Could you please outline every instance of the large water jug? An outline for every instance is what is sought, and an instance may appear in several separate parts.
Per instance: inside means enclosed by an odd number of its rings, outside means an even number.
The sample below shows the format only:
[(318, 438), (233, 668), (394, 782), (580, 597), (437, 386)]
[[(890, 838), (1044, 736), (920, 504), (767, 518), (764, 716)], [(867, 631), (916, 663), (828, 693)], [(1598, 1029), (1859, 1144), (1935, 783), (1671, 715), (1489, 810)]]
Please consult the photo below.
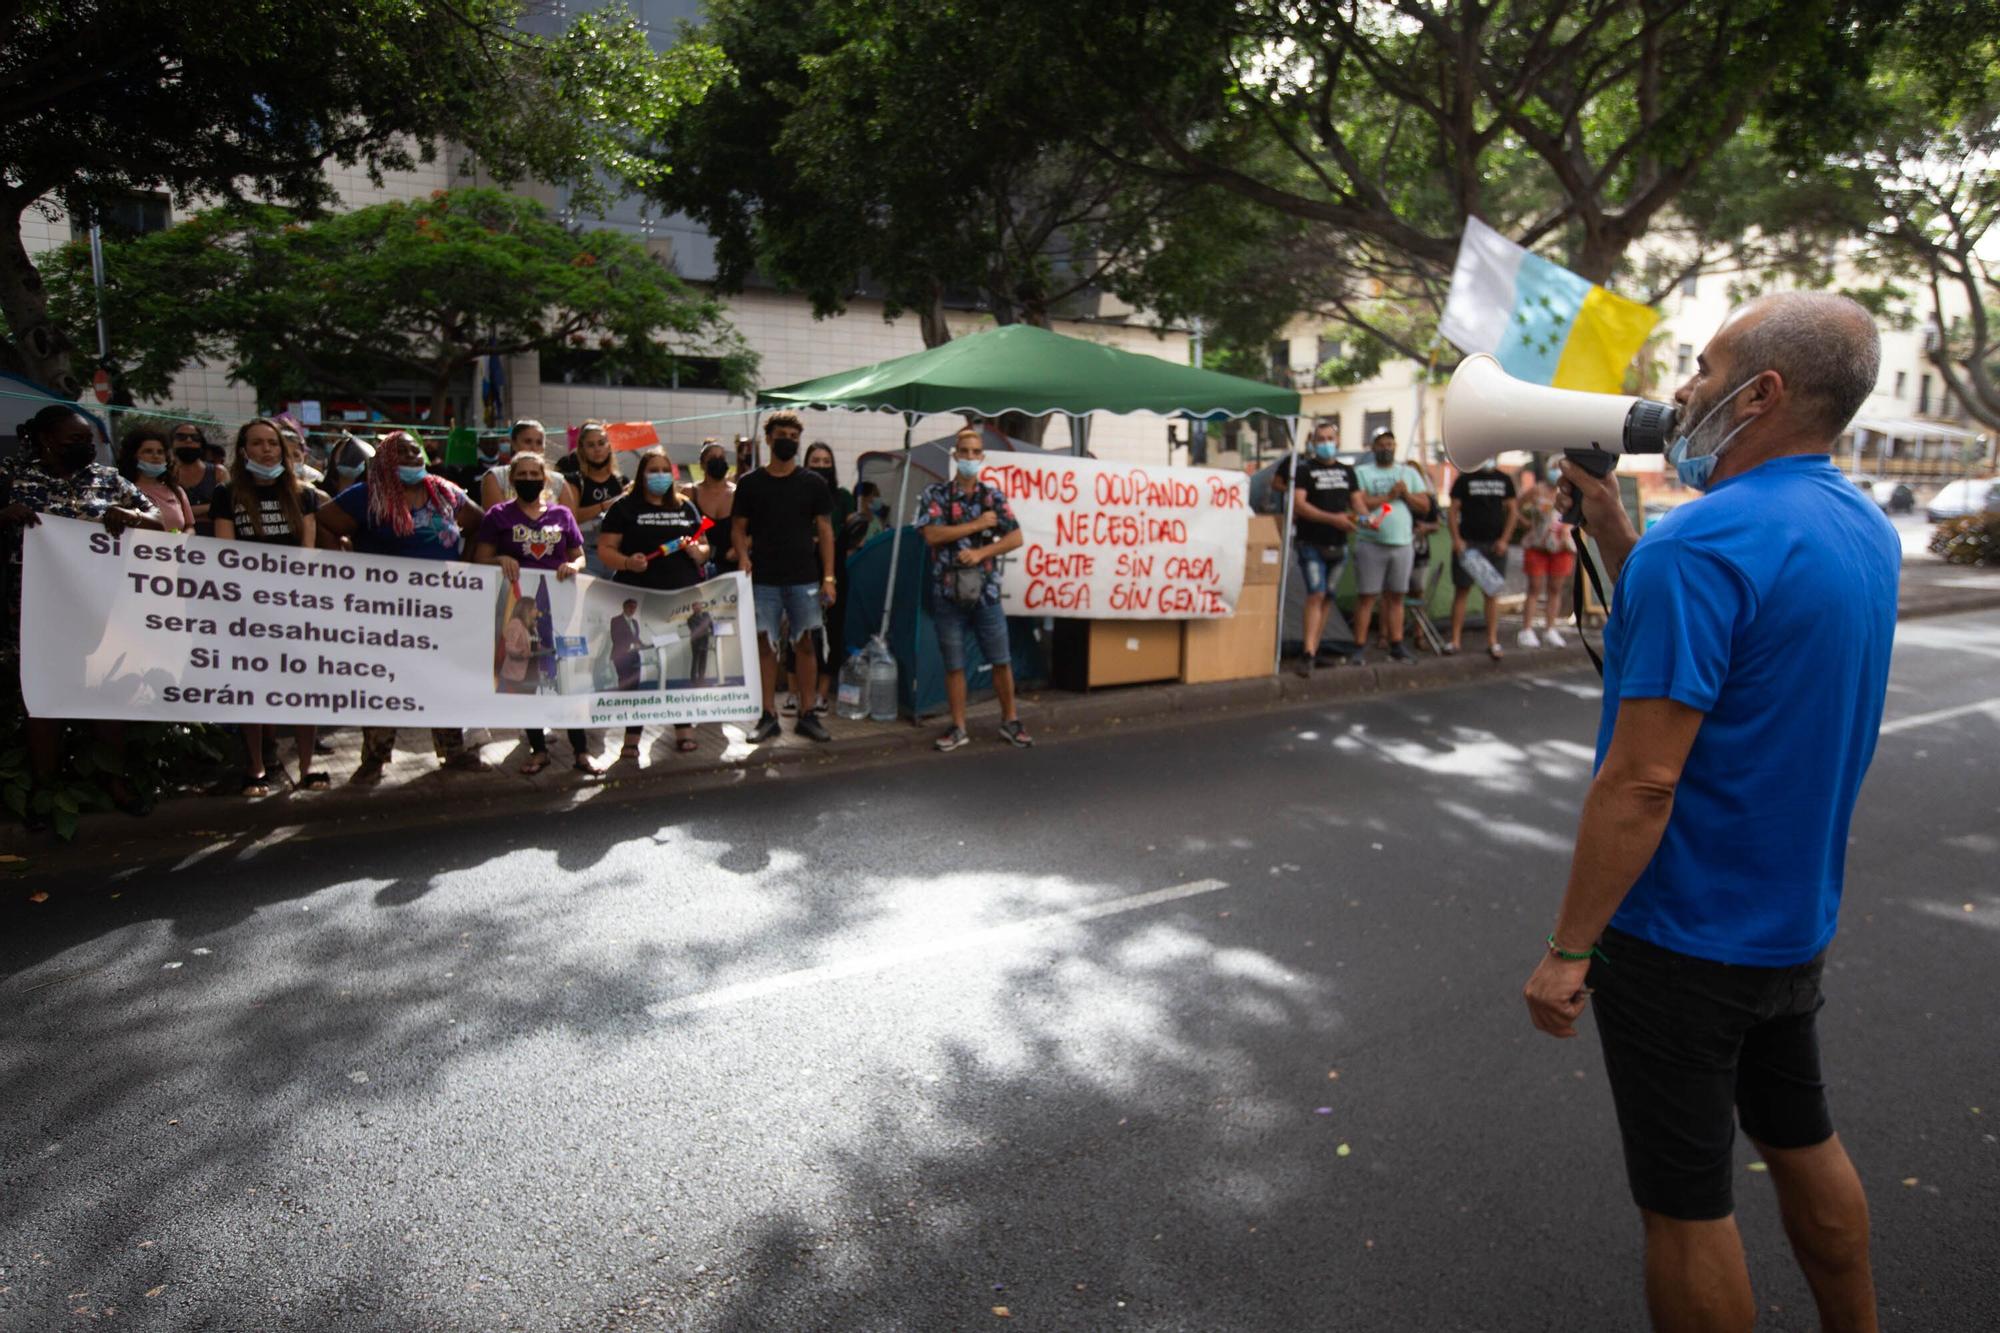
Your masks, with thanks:
[(879, 635), (871, 640), (867, 652), (868, 714), (871, 721), (887, 722), (896, 720), (899, 714), (898, 697), (898, 671), (895, 659), (884, 639)]
[(849, 720), (860, 720), (869, 717), (869, 661), (859, 649), (851, 651), (839, 670), (837, 682), (836, 712), (839, 717)]

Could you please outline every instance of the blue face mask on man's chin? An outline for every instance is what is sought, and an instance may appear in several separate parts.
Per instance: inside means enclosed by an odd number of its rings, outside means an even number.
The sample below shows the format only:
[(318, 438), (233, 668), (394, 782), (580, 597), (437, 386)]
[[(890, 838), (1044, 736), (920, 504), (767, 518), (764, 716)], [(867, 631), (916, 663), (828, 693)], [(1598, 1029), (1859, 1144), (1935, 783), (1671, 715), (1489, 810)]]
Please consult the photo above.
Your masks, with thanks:
[(1713, 474), (1723, 453), (1736, 436), (1750, 424), (1754, 417), (1739, 423), (1711, 447), (1703, 447), (1699, 453), (1695, 453), (1698, 443), (1703, 443), (1703, 433), (1708, 424), (1723, 407), (1756, 380), (1754, 374), (1723, 397), (1703, 414), (1691, 431), (1679, 432), (1664, 452), (1664, 461), (1673, 467), (1680, 483), (1705, 494), (1712, 483)]

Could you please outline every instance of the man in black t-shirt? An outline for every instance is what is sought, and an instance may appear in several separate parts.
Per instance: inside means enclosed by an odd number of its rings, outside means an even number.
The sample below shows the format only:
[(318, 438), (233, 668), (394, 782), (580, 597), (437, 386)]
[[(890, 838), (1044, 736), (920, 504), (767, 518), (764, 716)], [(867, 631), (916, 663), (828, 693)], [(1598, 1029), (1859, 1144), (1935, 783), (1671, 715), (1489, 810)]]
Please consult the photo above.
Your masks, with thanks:
[[(1461, 562), (1468, 548), (1476, 550), (1502, 574), (1506, 572), (1508, 549), (1518, 521), (1518, 499), (1513, 481), (1490, 460), (1479, 469), (1461, 474), (1453, 484), (1448, 521), (1453, 551), (1452, 572), (1454, 585), (1449, 652), (1460, 651), (1469, 593), (1476, 582)], [(1491, 598), (1486, 598), (1485, 633), (1489, 656), (1497, 661), (1502, 655), (1498, 633), (1498, 615)]]
[(771, 462), (738, 480), (730, 524), (739, 570), (752, 578), (762, 677), (763, 712), (749, 739), (758, 743), (780, 734), (774, 699), (779, 650), (785, 623), (796, 651), (793, 656), (794, 688), (801, 705), (794, 732), (817, 742), (832, 740), (823, 723), (811, 713), (809, 702), (817, 697), (817, 660), (807, 639), (822, 628), (822, 611), (836, 593), (831, 493), (823, 481), (797, 464), (803, 425), (796, 413), (779, 412), (766, 419), (763, 430)]
[[(1303, 615), (1303, 656), (1297, 671), (1307, 677), (1315, 664), (1330, 664), (1319, 659), (1321, 639), (1332, 608), (1334, 591), (1345, 558), (1348, 534), (1356, 529), (1350, 500), (1358, 485), (1353, 469), (1337, 460), (1337, 425), (1324, 420), (1315, 426), (1309, 454), (1282, 470), (1287, 482), (1296, 477), (1292, 503), (1294, 524), (1293, 547), (1302, 572), (1306, 597)], [(1344, 652), (1329, 660), (1345, 660)]]

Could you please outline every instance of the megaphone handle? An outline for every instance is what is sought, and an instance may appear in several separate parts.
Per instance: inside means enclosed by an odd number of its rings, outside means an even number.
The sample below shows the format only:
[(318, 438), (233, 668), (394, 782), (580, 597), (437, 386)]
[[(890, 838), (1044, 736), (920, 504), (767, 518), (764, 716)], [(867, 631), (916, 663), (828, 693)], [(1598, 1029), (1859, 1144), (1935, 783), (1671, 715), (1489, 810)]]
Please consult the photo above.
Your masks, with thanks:
[[(1565, 457), (1597, 478), (1607, 476), (1616, 466), (1617, 456), (1606, 451), (1591, 448), (1565, 450)], [(1579, 528), (1585, 524), (1580, 501), (1570, 509), (1559, 516), (1560, 522)]]

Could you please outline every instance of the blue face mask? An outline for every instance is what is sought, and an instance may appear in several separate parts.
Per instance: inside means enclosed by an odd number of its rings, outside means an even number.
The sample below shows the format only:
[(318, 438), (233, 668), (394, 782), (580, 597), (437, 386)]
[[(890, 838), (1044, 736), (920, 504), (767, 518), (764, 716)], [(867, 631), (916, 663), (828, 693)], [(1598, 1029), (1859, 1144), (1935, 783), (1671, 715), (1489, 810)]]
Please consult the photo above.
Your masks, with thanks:
[(270, 464), (261, 464), (254, 461), (246, 460), (246, 467), (251, 476), (256, 479), (266, 481), (274, 480), (286, 473), (287, 467), (284, 463)]
[(955, 471), (957, 476), (964, 479), (976, 479), (983, 466), (983, 459), (972, 459), (954, 458)]
[(403, 465), (396, 468), (398, 479), (406, 485), (417, 485), (422, 483), (428, 474), (427, 468), (421, 465)]
[(657, 471), (648, 474), (646, 478), (646, 488), (649, 493), (656, 496), (664, 495), (672, 488), (673, 480), (671, 474), (661, 471)]
[(1332, 441), (1316, 441), (1313, 446), (1314, 457), (1322, 461), (1332, 461), (1337, 455), (1337, 444)]
[(1674, 468), (1678, 478), (1682, 484), (1705, 494), (1708, 489), (1715, 469), (1725, 449), (1741, 431), (1750, 424), (1749, 419), (1739, 424), (1712, 447), (1704, 448), (1700, 454), (1693, 454), (1698, 439), (1709, 421), (1733, 398), (1754, 382), (1754, 377), (1743, 382), (1709, 409), (1689, 432), (1680, 432), (1664, 452), (1664, 460)]
[(139, 472), (144, 475), (151, 478), (157, 478), (165, 474), (167, 465), (163, 462), (138, 461), (136, 465)]

